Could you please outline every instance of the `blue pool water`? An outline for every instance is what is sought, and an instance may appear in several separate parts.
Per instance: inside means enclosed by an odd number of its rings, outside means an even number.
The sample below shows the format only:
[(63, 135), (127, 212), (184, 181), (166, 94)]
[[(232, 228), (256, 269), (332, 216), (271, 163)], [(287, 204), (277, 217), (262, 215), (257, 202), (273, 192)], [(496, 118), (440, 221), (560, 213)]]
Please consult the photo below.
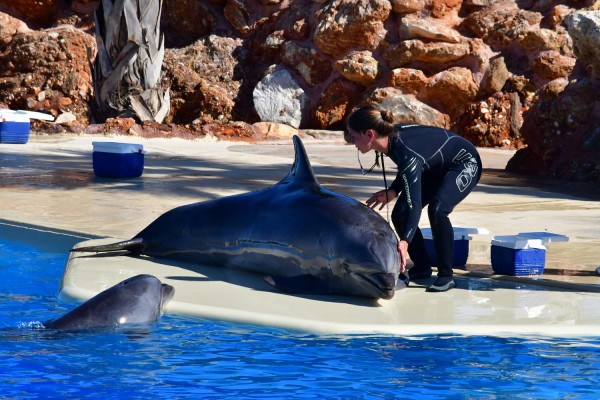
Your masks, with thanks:
[(288, 399), (295, 398), (318, 399), (514, 399), (597, 399), (600, 392), (600, 337), (575, 339), (519, 338), (444, 336), (393, 337), (389, 336), (346, 336), (326, 337), (266, 328), (166, 315), (144, 332), (128, 335), (122, 331), (54, 335), (35, 328), (38, 323), (59, 316), (75, 306), (59, 300), (57, 295), (69, 248), (50, 251), (0, 238), (0, 396), (5, 399), (78, 398), (177, 399), (181, 398), (218, 399)]

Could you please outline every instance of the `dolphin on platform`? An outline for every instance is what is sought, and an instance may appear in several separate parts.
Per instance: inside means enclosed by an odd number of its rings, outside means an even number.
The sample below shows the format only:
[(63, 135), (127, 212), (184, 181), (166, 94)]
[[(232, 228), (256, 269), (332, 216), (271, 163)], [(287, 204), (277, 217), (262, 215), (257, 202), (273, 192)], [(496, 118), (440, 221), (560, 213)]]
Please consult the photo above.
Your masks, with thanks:
[(274, 186), (262, 190), (181, 206), (164, 213), (132, 239), (112, 244), (76, 248), (71, 251), (94, 252), (128, 251), (133, 254), (221, 267), (233, 267), (266, 275), (265, 280), (283, 292), (299, 294), (335, 294), (388, 299), (393, 297), (399, 273), (400, 260), (397, 237), (387, 222), (376, 212), (356, 200), (323, 188), (318, 183), (301, 140), (294, 135), (295, 160), (288, 175)]
[(157, 278), (151, 275), (144, 274), (129, 278), (101, 292), (61, 317), (44, 323), (43, 324), (46, 329), (52, 329), (64, 331), (76, 331), (109, 328), (117, 328), (128, 325), (148, 324), (154, 322), (161, 316), (165, 306), (172, 298), (174, 294), (174, 287), (164, 284)]

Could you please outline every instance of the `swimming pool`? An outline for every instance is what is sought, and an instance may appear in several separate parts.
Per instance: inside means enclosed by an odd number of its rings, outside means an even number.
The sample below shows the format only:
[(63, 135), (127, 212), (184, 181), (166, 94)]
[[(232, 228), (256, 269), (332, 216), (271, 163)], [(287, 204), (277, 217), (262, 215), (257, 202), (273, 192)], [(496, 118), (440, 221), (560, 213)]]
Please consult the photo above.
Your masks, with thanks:
[[(320, 336), (274, 329), (169, 315), (164, 316), (146, 332), (127, 333), (115, 332), (52, 335), (35, 328), (39, 323), (63, 314), (75, 306), (62, 302), (57, 295), (69, 248), (82, 238), (52, 233), (26, 233), (0, 237), (0, 366), (0, 386), (3, 398), (14, 399), (50, 398), (214, 398), (223, 399), (262, 398), (385, 399), (408, 398), (487, 398), (597, 398), (600, 369), (600, 337), (558, 339), (441, 335), (404, 337), (382, 336)], [(44, 235), (53, 235), (53, 240), (46, 240)]]

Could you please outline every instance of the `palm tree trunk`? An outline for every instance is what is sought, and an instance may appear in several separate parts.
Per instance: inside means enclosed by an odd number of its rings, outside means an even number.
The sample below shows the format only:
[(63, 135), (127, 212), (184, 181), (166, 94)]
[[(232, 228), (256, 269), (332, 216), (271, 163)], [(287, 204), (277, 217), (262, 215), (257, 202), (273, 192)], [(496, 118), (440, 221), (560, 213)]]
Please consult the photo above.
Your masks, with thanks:
[(95, 13), (96, 29), (96, 38), (98, 45), (98, 54), (96, 58), (94, 75), (95, 95), (99, 118), (104, 119), (116, 116), (134, 116), (143, 121), (150, 120), (161, 123), (170, 111), (170, 97), (168, 87), (165, 91), (161, 84), (161, 70), (164, 57), (164, 37), (160, 32), (160, 19), (163, 0), (103, 0)]

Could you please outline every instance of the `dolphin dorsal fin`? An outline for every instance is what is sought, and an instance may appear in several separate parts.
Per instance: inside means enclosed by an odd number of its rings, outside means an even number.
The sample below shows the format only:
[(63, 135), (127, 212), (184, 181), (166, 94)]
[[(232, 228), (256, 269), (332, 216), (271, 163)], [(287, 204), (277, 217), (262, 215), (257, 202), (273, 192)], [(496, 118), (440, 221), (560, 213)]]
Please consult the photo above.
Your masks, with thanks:
[(310, 182), (318, 184), (304, 146), (300, 138), (294, 134), (293, 139), (295, 151), (295, 159), (289, 174), (281, 181), (284, 182), (299, 181), (308, 183)]

